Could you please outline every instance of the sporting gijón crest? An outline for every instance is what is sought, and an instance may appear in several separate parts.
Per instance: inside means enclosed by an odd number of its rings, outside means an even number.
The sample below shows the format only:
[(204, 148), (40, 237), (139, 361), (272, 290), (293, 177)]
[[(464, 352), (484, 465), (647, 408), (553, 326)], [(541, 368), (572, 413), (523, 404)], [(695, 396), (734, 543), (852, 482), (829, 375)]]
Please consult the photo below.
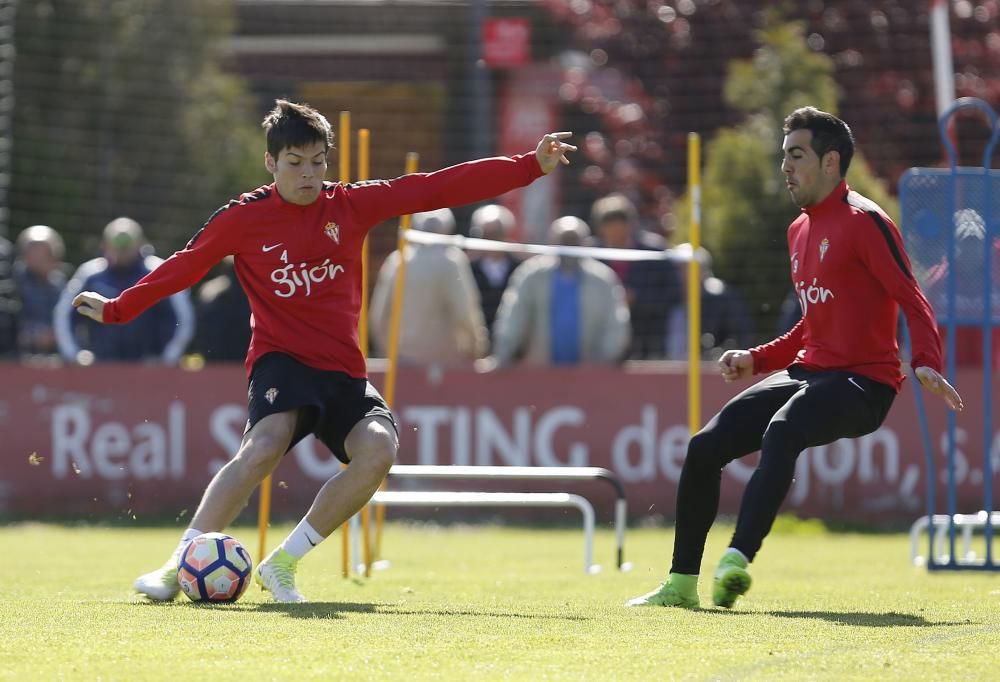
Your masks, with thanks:
[(336, 244), (340, 245), (340, 226), (336, 223), (331, 221), (327, 223), (324, 229), (325, 232), (328, 237), (333, 240)]

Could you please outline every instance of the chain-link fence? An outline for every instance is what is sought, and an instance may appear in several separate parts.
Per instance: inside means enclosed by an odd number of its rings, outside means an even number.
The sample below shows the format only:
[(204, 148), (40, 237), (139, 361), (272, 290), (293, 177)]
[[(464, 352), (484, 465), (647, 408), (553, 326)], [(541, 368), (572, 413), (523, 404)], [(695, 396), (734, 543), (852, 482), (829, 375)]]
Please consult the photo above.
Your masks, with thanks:
[[(704, 225), (705, 243), (715, 252), (715, 275), (741, 297), (750, 323), (749, 343), (773, 337), (788, 277), (783, 259), (767, 256), (784, 250), (784, 228), (797, 211), (779, 186), (780, 117), (792, 107), (817, 101), (835, 109), (851, 124), (873, 179), (881, 179), (890, 192), (906, 167), (935, 165), (939, 161), (927, 2), (847, 0), (751, 3), (740, 0), (566, 0), (353, 2), (349, 0), (8, 0), (0, 5), (0, 232), (12, 239), (25, 227), (41, 223), (54, 227), (66, 241), (66, 259), (73, 266), (99, 254), (102, 228), (122, 214), (137, 219), (160, 256), (180, 248), (214, 210), (234, 195), (267, 182), (259, 120), (279, 95), (309, 102), (335, 121), (340, 110), (352, 111), (354, 126), (372, 130), (372, 177), (401, 175), (405, 151), (417, 151), (423, 171), (480, 156), (528, 151), (545, 131), (573, 130), (580, 152), (540, 193), (515, 192), (503, 199), (517, 218), (516, 239), (543, 241), (549, 222), (562, 214), (590, 218), (593, 201), (613, 192), (626, 195), (638, 209), (635, 228), (669, 246), (685, 240), (686, 136), (693, 130), (706, 138), (706, 166), (724, 155), (723, 128), (740, 132), (741, 169), (723, 167), (705, 178), (718, 184), (717, 202), (746, 205), (746, 213), (718, 213)], [(957, 91), (1000, 106), (1000, 1), (960, 0), (950, 3)], [(373, 272), (395, 245), (394, 224), (372, 232)], [(754, 251), (729, 238), (756, 216)], [(729, 182), (754, 163), (762, 169), (748, 185)], [(459, 232), (468, 232), (472, 206), (456, 209)], [(747, 281), (747, 263), (760, 263), (753, 277), (775, 283), (765, 288)], [(978, 129), (969, 131), (969, 149), (981, 149)]]

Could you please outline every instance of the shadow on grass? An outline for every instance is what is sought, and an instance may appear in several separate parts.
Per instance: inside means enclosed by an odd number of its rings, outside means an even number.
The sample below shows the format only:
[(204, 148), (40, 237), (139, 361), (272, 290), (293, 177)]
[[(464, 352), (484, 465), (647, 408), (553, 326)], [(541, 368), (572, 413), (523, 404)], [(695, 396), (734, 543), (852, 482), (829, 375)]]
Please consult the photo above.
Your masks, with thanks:
[(962, 621), (929, 621), (922, 616), (912, 614), (895, 612), (878, 613), (864, 612), (797, 611), (730, 611), (717, 609), (704, 611), (708, 613), (730, 615), (763, 615), (796, 619), (814, 619), (825, 620), (836, 624), (866, 627), (919, 627), (960, 626), (980, 624), (968, 620)]
[(972, 621), (929, 621), (922, 616), (912, 614), (895, 612), (881, 613), (859, 612), (796, 611), (774, 611), (765, 613), (775, 616), (790, 618), (803, 618), (820, 619), (844, 625), (874, 627), (926, 627), (971, 625)]
[(281, 613), (294, 618), (304, 618), (335, 619), (351, 613), (373, 613), (398, 616), (432, 616), (483, 617), (542, 620), (585, 621), (592, 619), (586, 616), (531, 613), (503, 612), (498, 611), (438, 608), (420, 609), (402, 607), (389, 604), (380, 604), (357, 602), (310, 602), (298, 604), (287, 604), (271, 602), (261, 603), (209, 604), (174, 602), (137, 601), (132, 604), (157, 608), (182, 606), (188, 608), (205, 609), (231, 613), (236, 612)]
[(424, 615), (445, 616), (493, 617), (498, 618), (574, 621), (578, 622), (592, 620), (590, 617), (577, 615), (565, 615), (487, 611), (480, 611), (457, 609), (408, 609), (390, 606), (382, 606), (377, 609), (377, 612), (394, 615), (413, 615), (420, 616)]
[(376, 613), (381, 605), (367, 603), (345, 602), (313, 602), (294, 604), (288, 604), (271, 602), (261, 603), (250, 603), (246, 602), (217, 604), (205, 603), (194, 603), (182, 600), (163, 602), (141, 600), (132, 602), (133, 605), (150, 608), (182, 608), (203, 610), (231, 614), (252, 612), (257, 613), (281, 613), (297, 618), (336, 619), (350, 613)]

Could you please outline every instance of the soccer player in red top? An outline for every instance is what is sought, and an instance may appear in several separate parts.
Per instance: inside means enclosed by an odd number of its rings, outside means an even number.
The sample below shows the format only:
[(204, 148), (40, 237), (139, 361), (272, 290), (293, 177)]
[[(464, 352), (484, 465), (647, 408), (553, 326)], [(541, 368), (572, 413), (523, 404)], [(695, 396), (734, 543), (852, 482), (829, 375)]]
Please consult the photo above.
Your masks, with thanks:
[(697, 584), (706, 538), (718, 510), (722, 468), (730, 462), (760, 449), (760, 462), (745, 489), (733, 538), (714, 575), (713, 603), (728, 609), (752, 584), (747, 567), (760, 548), (791, 485), (797, 457), (804, 449), (871, 433), (882, 424), (902, 382), (896, 334), (898, 308), (904, 311), (913, 341), (912, 367), (923, 387), (940, 396), (952, 410), (962, 410), (961, 396), (941, 375), (941, 350), (932, 309), (914, 278), (897, 227), (876, 204), (850, 190), (844, 179), (853, 155), (854, 141), (848, 125), (833, 115), (810, 107), (794, 110), (785, 120), (782, 169), (790, 195), (803, 212), (787, 229), (792, 279), (804, 316), (788, 334), (749, 350), (728, 350), (718, 361), (725, 381), (774, 372), (730, 401), (690, 441), (679, 481), (673, 563), (668, 579), (656, 590), (627, 602), (627, 606), (699, 607)]
[(205, 532), (224, 530), (246, 505), (253, 490), (276, 467), (286, 452), (311, 432), (348, 466), (324, 485), (304, 518), (281, 545), (258, 565), (254, 579), (279, 602), (304, 602), (294, 583), (296, 562), (367, 503), (386, 475), (398, 451), (398, 429), (388, 406), (369, 382), (358, 334), (362, 281), (361, 256), (364, 237), (373, 226), (391, 217), (475, 202), (524, 186), (568, 161), (565, 153), (577, 149), (564, 141), (570, 133), (546, 134), (533, 153), (477, 160), (430, 173), (411, 174), (392, 180), (343, 184), (324, 181), (333, 134), (328, 121), (315, 109), (280, 99), (262, 123), (266, 133), (265, 165), (275, 182), (240, 196), (218, 210), (188, 244), (132, 287), (113, 300), (92, 292), (80, 293), (73, 302), (80, 313), (104, 323), (126, 323), (161, 299), (193, 285), (224, 257), (234, 255), (236, 273), (250, 301), (252, 336), (246, 363), (249, 378), (248, 423), (239, 451), (211, 480), (189, 527), (164, 567), (136, 579), (134, 589), (154, 600), (170, 600), (180, 591), (176, 576), (178, 558), (189, 540)]

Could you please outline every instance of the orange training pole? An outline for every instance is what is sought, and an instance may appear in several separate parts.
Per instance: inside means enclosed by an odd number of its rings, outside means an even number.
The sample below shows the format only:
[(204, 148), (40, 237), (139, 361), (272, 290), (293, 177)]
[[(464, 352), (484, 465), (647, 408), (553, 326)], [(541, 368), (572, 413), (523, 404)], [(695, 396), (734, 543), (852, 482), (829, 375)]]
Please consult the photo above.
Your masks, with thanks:
[[(369, 352), (369, 286), (369, 242), (366, 235), (362, 250), (362, 304), (359, 325), (359, 338), (362, 351), (367, 359)], [(370, 507), (366, 502), (361, 511), (362, 543), (363, 562), (365, 566), (365, 576), (370, 578), (372, 558), (370, 538)], [(362, 127), (358, 132), (358, 180), (365, 180), (369, 179), (369, 169), (370, 133), (368, 129)]]
[(261, 481), (259, 492), (258, 525), (258, 539), (259, 539), (257, 559), (258, 563), (264, 558), (266, 550), (266, 540), (268, 531), (272, 480), (270, 473)]
[[(410, 227), (411, 215), (401, 216), (397, 244), (400, 260), (394, 283), (392, 307), (391, 306), (387, 367), (384, 390), (384, 397), (390, 408), (394, 407), (399, 345), (399, 334), (402, 311), (406, 262), (403, 257), (406, 244), (405, 234)], [(375, 526), (376, 530), (375, 549), (375, 557), (381, 557), (381, 543), (385, 512), (384, 505), (376, 505), (376, 513)], [(416, 173), (420, 156), (413, 151), (406, 155), (405, 174)]]

